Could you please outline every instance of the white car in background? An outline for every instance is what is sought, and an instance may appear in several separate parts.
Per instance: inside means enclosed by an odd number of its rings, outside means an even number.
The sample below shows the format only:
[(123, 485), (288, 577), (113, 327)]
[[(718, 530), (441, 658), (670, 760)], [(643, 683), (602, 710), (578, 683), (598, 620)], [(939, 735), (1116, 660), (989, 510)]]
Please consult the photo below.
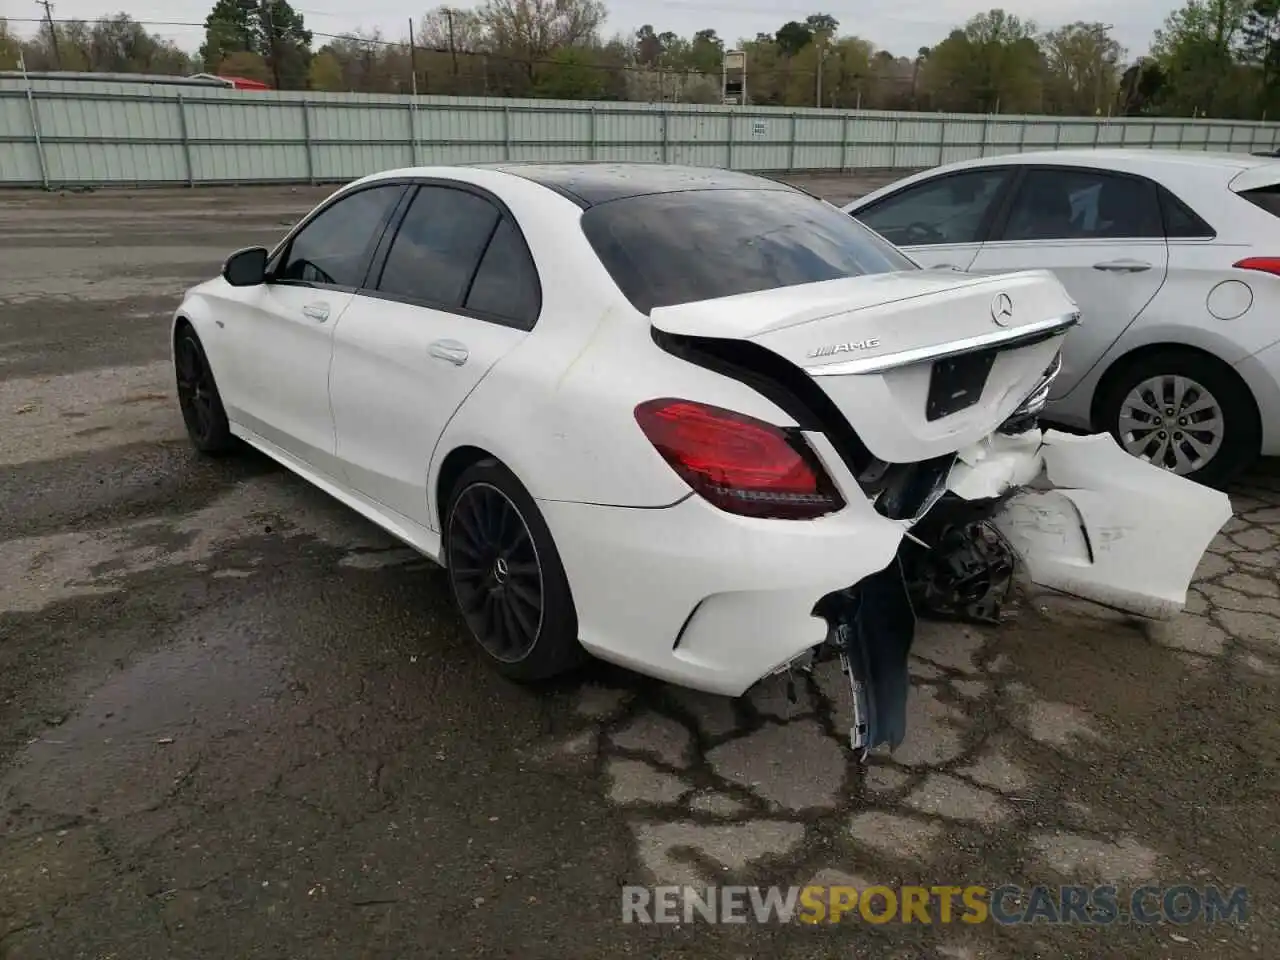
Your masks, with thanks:
[[(1225, 496), (1127, 457), (1111, 439), (1042, 435), (1035, 422), (1077, 307), (1047, 270), (987, 278), (924, 270), (837, 208), (792, 188), (747, 174), (654, 165), (515, 164), (402, 170), (369, 177), (341, 189), (309, 214), (273, 251), (253, 247), (229, 257), (221, 276), (190, 290), (173, 318), (172, 342), (179, 401), (193, 445), (214, 454), (246, 441), (444, 566), (465, 625), (499, 670), (516, 681), (540, 680), (575, 665), (584, 651), (676, 684), (730, 696), (828, 651), (846, 663), (856, 710), (853, 746), (896, 745), (903, 737), (914, 592), (927, 610), (971, 609), (1006, 566), (997, 546), (1012, 545), (1037, 581), (1152, 617), (1177, 612), (1206, 546), (1231, 513)], [(991, 539), (978, 530), (989, 519), (1004, 536)]]
[(1208, 485), (1223, 486), (1261, 454), (1280, 455), (1280, 161), (1250, 155), (1106, 149), (1030, 153), (954, 163), (909, 176), (843, 207), (926, 267), (950, 267), (975, 274), (1050, 268), (1079, 305), (1082, 321), (1067, 339), (1044, 418), (1068, 426), (1111, 433), (1132, 454)]

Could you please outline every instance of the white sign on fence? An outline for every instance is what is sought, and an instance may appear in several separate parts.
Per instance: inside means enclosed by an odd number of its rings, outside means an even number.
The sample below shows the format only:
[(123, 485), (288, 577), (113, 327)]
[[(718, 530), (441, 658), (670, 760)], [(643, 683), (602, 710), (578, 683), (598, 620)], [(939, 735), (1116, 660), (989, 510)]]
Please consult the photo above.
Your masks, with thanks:
[(767, 121), (763, 120), (754, 120), (752, 123), (752, 129), (751, 134), (753, 139), (763, 139), (767, 134)]

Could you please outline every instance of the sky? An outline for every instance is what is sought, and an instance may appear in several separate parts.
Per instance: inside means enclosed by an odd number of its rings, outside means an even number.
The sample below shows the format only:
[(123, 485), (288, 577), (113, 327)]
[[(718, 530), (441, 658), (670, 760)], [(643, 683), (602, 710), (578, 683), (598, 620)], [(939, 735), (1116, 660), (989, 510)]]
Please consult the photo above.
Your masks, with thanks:
[[(1054, 0), (873, 0), (870, 10), (864, 3), (846, 5), (834, 0), (605, 0), (609, 13), (604, 34), (630, 33), (647, 22), (659, 32), (667, 30), (686, 36), (705, 28), (714, 28), (728, 43), (775, 30), (784, 23), (818, 11), (832, 14), (839, 22), (841, 35), (856, 35), (897, 55), (912, 55), (919, 47), (933, 45), (975, 13), (998, 6), (1047, 30), (1067, 20), (1097, 21), (1113, 25), (1112, 34), (1132, 58), (1146, 52), (1153, 32), (1178, 0), (1134, 0), (1122, 5), (1110, 0), (1078, 0), (1067, 8)], [(418, 0), (370, 0), (357, 4), (344, 4), (336, 0), (296, 0), (295, 6), (313, 32), (334, 34), (377, 27), (389, 38), (407, 36), (410, 17), (417, 21), (435, 3)], [(139, 4), (108, 0), (54, 0), (53, 17), (91, 20), (122, 8), (137, 20), (202, 23), (212, 6), (212, 0), (143, 0)], [(193, 52), (203, 41), (202, 29), (155, 25), (149, 29)], [(33, 0), (0, 0), (0, 18), (41, 17), (44, 9)], [(14, 23), (23, 33), (35, 30), (36, 24)]]

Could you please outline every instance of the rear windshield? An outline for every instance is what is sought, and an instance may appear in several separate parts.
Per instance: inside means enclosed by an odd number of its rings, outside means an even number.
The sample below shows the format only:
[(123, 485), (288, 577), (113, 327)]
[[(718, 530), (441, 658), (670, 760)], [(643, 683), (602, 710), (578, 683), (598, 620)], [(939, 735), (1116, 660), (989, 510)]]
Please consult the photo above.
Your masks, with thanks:
[(838, 278), (920, 269), (911, 259), (845, 213), (811, 196), (790, 190), (748, 189), (744, 190), (696, 190), (647, 195), (611, 201), (590, 208), (581, 219), (584, 232), (618, 287), (636, 308), (646, 314), (661, 307)]
[(1262, 188), (1241, 192), (1240, 195), (1262, 209), (1274, 216), (1280, 217), (1280, 185), (1272, 185)]

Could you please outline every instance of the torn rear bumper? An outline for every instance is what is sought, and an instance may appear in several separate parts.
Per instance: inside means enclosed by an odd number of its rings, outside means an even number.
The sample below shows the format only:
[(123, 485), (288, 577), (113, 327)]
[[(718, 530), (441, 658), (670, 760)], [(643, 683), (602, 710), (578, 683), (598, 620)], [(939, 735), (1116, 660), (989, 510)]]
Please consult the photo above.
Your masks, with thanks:
[(951, 490), (967, 499), (993, 497), (1017, 489), (991, 521), (1022, 561), (1031, 582), (1143, 617), (1165, 620), (1182, 610), (1190, 582), (1210, 542), (1232, 515), (1228, 496), (1129, 456), (1106, 434), (1078, 437), (1058, 432), (1033, 430), (1016, 437), (995, 435), (979, 447), (962, 452), (949, 481)]

